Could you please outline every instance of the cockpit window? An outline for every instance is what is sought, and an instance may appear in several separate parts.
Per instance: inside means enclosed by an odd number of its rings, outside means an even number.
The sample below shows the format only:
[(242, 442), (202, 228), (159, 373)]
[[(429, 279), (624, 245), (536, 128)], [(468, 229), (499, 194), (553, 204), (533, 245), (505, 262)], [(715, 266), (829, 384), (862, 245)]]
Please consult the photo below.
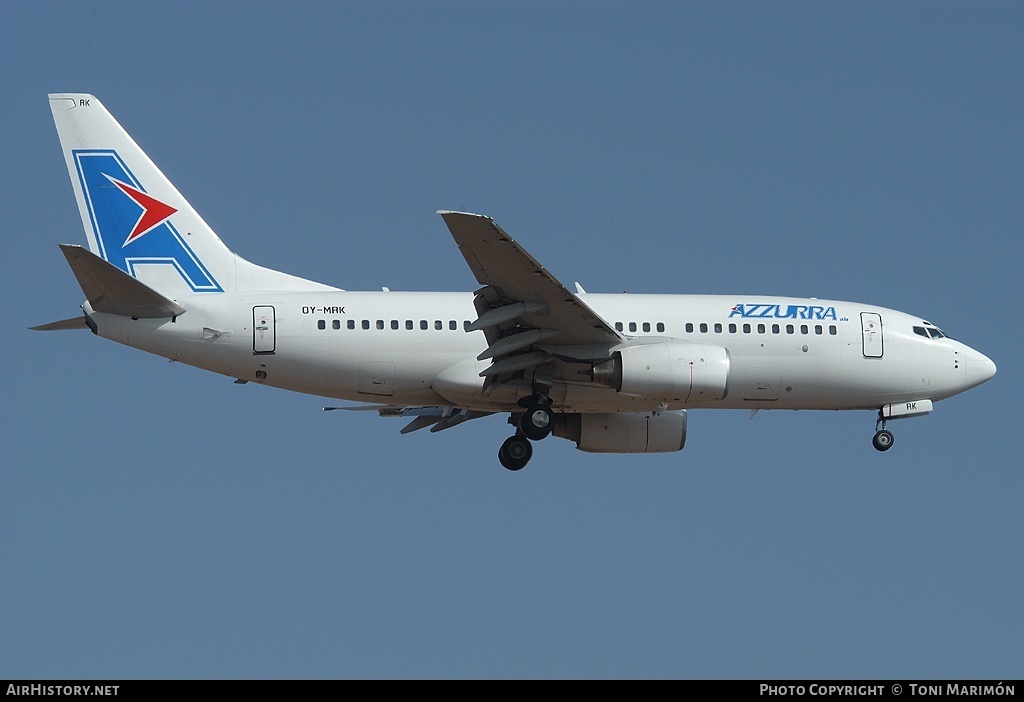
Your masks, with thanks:
[(923, 322), (924, 326), (913, 326), (913, 330), (915, 334), (928, 338), (935, 339), (947, 338), (947, 335), (940, 329), (936, 327), (929, 322)]

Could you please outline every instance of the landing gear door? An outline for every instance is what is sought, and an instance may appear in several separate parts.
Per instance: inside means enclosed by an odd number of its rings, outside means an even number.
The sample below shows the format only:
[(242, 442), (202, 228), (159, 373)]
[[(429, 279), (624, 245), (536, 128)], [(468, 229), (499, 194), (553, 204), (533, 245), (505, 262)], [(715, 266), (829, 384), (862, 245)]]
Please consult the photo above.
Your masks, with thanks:
[(275, 308), (271, 306), (253, 306), (253, 354), (274, 354), (276, 349), (276, 329)]
[(864, 357), (873, 358), (881, 358), (883, 355), (883, 339), (881, 318), (880, 314), (873, 313), (861, 312), (862, 333), (863, 353)]

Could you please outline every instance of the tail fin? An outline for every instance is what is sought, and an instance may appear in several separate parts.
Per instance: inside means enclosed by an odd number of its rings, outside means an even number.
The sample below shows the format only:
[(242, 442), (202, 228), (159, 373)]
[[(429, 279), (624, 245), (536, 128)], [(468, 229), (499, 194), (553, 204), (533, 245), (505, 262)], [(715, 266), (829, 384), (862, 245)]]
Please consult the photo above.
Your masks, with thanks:
[(172, 184), (98, 100), (88, 94), (50, 94), (49, 101), (91, 252), (166, 296), (196, 293), (215, 293), (238, 290), (301, 290), (333, 288), (257, 266), (233, 254)]

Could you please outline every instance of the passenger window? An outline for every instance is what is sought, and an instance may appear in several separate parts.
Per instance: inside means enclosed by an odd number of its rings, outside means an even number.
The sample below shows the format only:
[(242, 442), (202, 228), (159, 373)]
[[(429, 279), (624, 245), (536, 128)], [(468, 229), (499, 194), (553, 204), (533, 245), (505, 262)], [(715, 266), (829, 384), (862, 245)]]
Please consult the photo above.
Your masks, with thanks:
[(829, 326), (829, 331), (830, 335), (837, 335), (837, 328), (834, 324)]
[(720, 323), (715, 323), (714, 327), (714, 331), (717, 333), (721, 333), (723, 330), (723, 325)]
[(367, 330), (370, 328), (370, 324), (369, 320), (362, 320), (361, 325), (361, 326), (363, 330)]
[(650, 332), (651, 330), (651, 326), (649, 322), (645, 322), (642, 324), (642, 328), (644, 332)]
[(355, 320), (349, 319), (347, 322), (347, 328), (350, 330), (354, 330), (356, 326), (355, 324)]
[(616, 331), (622, 332), (624, 330), (624, 326), (622, 322), (615, 322), (615, 327)]
[(688, 322), (685, 326), (685, 329), (687, 333), (692, 333), (694, 330), (694, 326), (693, 324)]
[(821, 335), (823, 333), (823, 329), (822, 325), (815, 325), (815, 332), (817, 335)]
[(391, 329), (394, 330), (398, 330), (400, 326), (399, 321), (397, 320), (391, 320)]
[(729, 333), (736, 333), (737, 331), (737, 325), (734, 323), (730, 323), (728, 326)]
[(658, 332), (663, 332), (665, 331), (665, 327), (664, 323), (660, 322), (658, 322), (656, 327)]
[(378, 330), (382, 330), (385, 328), (384, 321), (385, 320), (377, 320), (376, 323), (376, 327)]
[(775, 334), (779, 334), (781, 330), (780, 325), (778, 324), (773, 324), (772, 327), (772, 333)]
[(318, 329), (322, 330), (326, 329), (326, 321), (324, 320), (318, 320), (317, 325)]
[(707, 323), (701, 323), (699, 328), (701, 333), (707, 333), (708, 329), (708, 327)]
[(333, 319), (332, 324), (333, 329), (338, 330), (340, 330), (341, 327), (340, 320), (334, 320)]
[(471, 323), (469, 320), (465, 320), (463, 324), (464, 330), (464, 331), (469, 332), (469, 327)]
[(795, 332), (795, 328), (793, 324), (787, 324), (786, 329), (786, 333), (789, 334), (794, 334)]
[(760, 335), (761, 334), (765, 333), (766, 329), (765, 325), (762, 323), (757, 325), (757, 331)]
[(450, 320), (449, 325), (449, 329), (453, 331), (457, 330), (458, 326), (456, 321), (454, 320)]
[(414, 324), (412, 320), (406, 320), (405, 323), (405, 328), (408, 330), (413, 330), (414, 328)]
[(751, 325), (748, 323), (744, 323), (742, 329), (743, 329), (743, 333), (748, 334), (751, 332)]
[(801, 325), (801, 334), (807, 334), (809, 333), (808, 326), (806, 325)]
[(438, 320), (435, 320), (434, 325), (435, 330), (441, 330), (443, 329), (443, 325), (442, 321)]
[(420, 328), (421, 330), (425, 330), (429, 329), (427, 320), (421, 320), (420, 323)]

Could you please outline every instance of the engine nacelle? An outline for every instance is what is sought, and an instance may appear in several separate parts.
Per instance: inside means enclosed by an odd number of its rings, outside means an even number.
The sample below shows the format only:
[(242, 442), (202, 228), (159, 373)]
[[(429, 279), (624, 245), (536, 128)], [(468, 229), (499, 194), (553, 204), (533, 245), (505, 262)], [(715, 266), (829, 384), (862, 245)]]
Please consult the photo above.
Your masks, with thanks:
[(672, 452), (681, 450), (685, 443), (687, 427), (686, 410), (656, 413), (639, 413), (559, 414), (555, 416), (554, 436), (575, 441), (578, 449), (586, 452), (603, 453), (641, 453)]
[(593, 370), (594, 380), (624, 393), (646, 397), (658, 401), (701, 402), (721, 400), (727, 397), (731, 363), (728, 350), (722, 346), (693, 343), (682, 341), (663, 341), (655, 343), (632, 345), (617, 351), (611, 359), (596, 365)]

